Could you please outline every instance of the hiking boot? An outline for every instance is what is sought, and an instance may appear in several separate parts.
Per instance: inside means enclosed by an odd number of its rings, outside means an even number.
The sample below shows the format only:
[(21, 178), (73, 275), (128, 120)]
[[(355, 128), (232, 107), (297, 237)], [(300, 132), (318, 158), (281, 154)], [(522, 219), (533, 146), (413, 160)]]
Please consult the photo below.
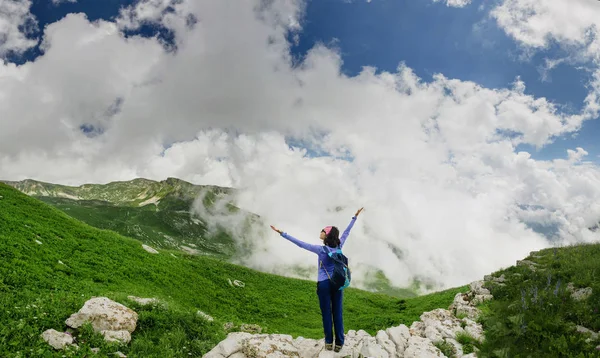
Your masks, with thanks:
[(337, 345), (335, 345), (334, 351), (336, 352), (340, 352), (343, 346)]
[(325, 347), (325, 349), (329, 351), (333, 350), (333, 343), (327, 344), (326, 342)]

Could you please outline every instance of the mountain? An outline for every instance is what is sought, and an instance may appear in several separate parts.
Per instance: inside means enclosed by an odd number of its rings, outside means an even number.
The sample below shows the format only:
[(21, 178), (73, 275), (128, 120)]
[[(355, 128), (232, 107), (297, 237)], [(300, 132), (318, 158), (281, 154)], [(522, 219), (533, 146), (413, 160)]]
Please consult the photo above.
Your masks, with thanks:
[(221, 194), (232, 194), (234, 189), (208, 185), (195, 185), (177, 178), (168, 178), (163, 181), (155, 181), (142, 178), (137, 178), (129, 181), (118, 181), (105, 184), (85, 184), (77, 187), (47, 183), (30, 179), (19, 181), (3, 181), (4, 183), (13, 187), (30, 196), (63, 198), (75, 200), (85, 200), (102, 201), (122, 206), (140, 207), (151, 204), (157, 204), (166, 197), (175, 197), (183, 199), (194, 199), (203, 191), (211, 191), (212, 198)]
[[(47, 183), (29, 179), (21, 181), (3, 181), (9, 185), (28, 195), (33, 196), (63, 211), (69, 215), (97, 228), (112, 230), (126, 236), (135, 238), (152, 247), (184, 250), (191, 254), (205, 254), (226, 257), (235, 256), (238, 248), (232, 237), (224, 230), (218, 227), (209, 228), (206, 221), (210, 219), (210, 208), (220, 199), (227, 200), (224, 209), (232, 214), (240, 213), (240, 209), (235, 206), (229, 198), (236, 193), (234, 189), (215, 186), (195, 185), (177, 178), (169, 178), (163, 181), (155, 181), (140, 178), (129, 181), (112, 182), (107, 184), (87, 184), (76, 187)], [(205, 217), (201, 217), (191, 209), (199, 196), (205, 212)], [(259, 217), (251, 213), (246, 213), (249, 219), (256, 219)]]
[[(228, 332), (241, 330), (243, 324), (258, 325), (263, 333), (282, 333), (316, 339), (322, 338), (322, 328), (314, 281), (289, 278), (259, 272), (211, 257), (187, 255), (175, 250), (161, 249), (155, 254), (145, 251), (139, 241), (110, 231), (94, 228), (35, 198), (28, 196), (9, 186), (0, 183), (0, 302), (0, 357), (114, 357), (117, 350), (131, 357), (200, 357), (226, 338)], [(351, 288), (347, 289), (344, 304), (346, 330), (364, 330), (370, 334), (398, 323), (409, 325), (424, 311), (448, 307), (456, 293), (465, 287), (409, 299), (402, 299)], [(69, 329), (64, 322), (93, 297), (106, 297), (135, 310), (138, 316), (137, 325), (128, 344), (109, 343), (87, 326), (77, 330)], [(79, 348), (73, 351), (55, 351), (42, 339), (41, 334), (50, 329), (68, 331), (75, 337)], [(146, 306), (136, 303), (130, 296), (156, 299), (162, 304)], [(207, 320), (199, 311), (212, 316), (214, 320)], [(91, 348), (100, 348), (98, 355), (93, 355)]]

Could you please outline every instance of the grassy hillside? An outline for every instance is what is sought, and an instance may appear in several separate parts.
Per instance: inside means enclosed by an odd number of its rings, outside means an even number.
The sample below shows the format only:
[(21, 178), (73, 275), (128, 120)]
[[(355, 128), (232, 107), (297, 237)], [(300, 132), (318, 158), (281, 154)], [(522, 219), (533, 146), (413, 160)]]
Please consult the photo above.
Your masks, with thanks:
[[(600, 331), (600, 244), (588, 244), (559, 248), (552, 248), (533, 253), (522, 263), (494, 273), (494, 277), (505, 276), (505, 284), (491, 283), (486, 284), (495, 298), (489, 304), (482, 322), (486, 333), (486, 341), (479, 356), (488, 357), (600, 357), (600, 340), (587, 340), (592, 336), (577, 332), (578, 325), (594, 332)], [(589, 297), (577, 300), (573, 294), (578, 290), (590, 292)]]
[[(185, 255), (180, 252), (164, 250), (154, 256), (143, 250), (139, 241), (89, 226), (42, 202), (26, 195), (4, 184), (0, 184), (0, 303), (0, 357), (38, 357), (89, 356), (91, 347), (101, 347), (100, 357), (119, 350), (131, 357), (177, 357), (200, 356), (227, 336), (222, 324), (232, 321), (236, 327), (243, 323), (260, 325), (266, 332), (283, 333), (311, 338), (321, 338), (321, 324), (315, 282), (287, 278), (261, 273), (212, 258)], [(136, 310), (139, 314), (138, 325), (128, 346), (109, 345), (86, 329), (79, 340), (80, 351), (68, 353), (56, 353), (39, 336), (46, 329), (66, 330), (64, 321), (93, 296), (106, 296)], [(377, 330), (401, 323), (410, 325), (422, 312), (441, 307), (447, 308), (457, 291), (465, 291), (465, 287), (405, 300), (348, 288), (345, 300), (345, 329), (364, 329), (373, 335)], [(149, 308), (141, 307), (127, 299), (128, 295), (159, 298), (166, 305)], [(214, 322), (206, 321), (196, 314), (199, 309), (215, 318)], [(245, 287), (230, 286), (228, 279), (244, 281)]]
[(39, 199), (59, 209), (67, 214), (96, 228), (112, 230), (120, 234), (134, 238), (155, 248), (188, 250), (188, 252), (225, 257), (230, 257), (235, 254), (236, 248), (233, 239), (224, 230), (213, 233), (209, 232), (204, 222), (198, 218), (192, 217), (189, 211), (193, 201), (166, 196), (157, 206), (151, 205), (136, 207), (115, 205), (108, 202), (95, 200), (77, 200), (54, 197), (39, 197)]
[[(189, 253), (227, 257), (235, 256), (237, 248), (233, 238), (223, 230), (208, 231), (206, 223), (207, 218), (193, 214), (191, 209), (198, 196), (203, 196), (203, 205), (210, 210), (217, 198), (233, 193), (233, 189), (214, 186), (195, 185), (173, 177), (160, 182), (139, 178), (130, 181), (116, 182), (105, 184), (87, 184), (75, 187), (42, 182), (33, 180), (7, 181), (5, 183), (27, 194), (54, 206), (75, 218), (97, 228), (112, 230), (120, 234), (138, 239), (146, 244), (156, 248), (184, 250)], [(226, 207), (229, 212), (235, 213), (241, 210), (229, 202)], [(248, 218), (257, 219), (256, 215), (248, 213)]]

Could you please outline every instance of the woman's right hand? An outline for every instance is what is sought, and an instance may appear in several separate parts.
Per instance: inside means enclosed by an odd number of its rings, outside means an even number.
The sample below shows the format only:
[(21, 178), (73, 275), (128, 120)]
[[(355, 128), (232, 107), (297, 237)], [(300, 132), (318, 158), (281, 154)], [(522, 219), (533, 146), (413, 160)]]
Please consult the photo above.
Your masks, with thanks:
[(283, 232), (272, 225), (270, 225), (271, 229), (280, 234)]

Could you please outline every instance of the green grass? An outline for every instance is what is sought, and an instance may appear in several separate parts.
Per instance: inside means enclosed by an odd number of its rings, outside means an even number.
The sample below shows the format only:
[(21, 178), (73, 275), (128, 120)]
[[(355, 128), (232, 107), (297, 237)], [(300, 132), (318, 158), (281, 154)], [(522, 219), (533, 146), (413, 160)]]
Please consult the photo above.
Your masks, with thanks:
[[(487, 306), (482, 319), (485, 331), (485, 341), (481, 348), (481, 357), (599, 357), (600, 353), (595, 348), (600, 342), (586, 342), (586, 336), (575, 331), (576, 325), (581, 325), (596, 332), (600, 331), (600, 244), (587, 244), (567, 247), (545, 249), (527, 258), (538, 264), (534, 272), (525, 266), (515, 266), (496, 272), (494, 276), (504, 274), (507, 279), (506, 285), (486, 284), (495, 298)], [(575, 301), (566, 287), (570, 281), (577, 287), (591, 287), (593, 294), (583, 301)]]
[[(0, 184), (0, 307), (0, 357), (35, 357), (89, 356), (91, 347), (100, 347), (102, 357), (119, 350), (131, 357), (180, 357), (201, 356), (227, 336), (222, 324), (232, 321), (236, 327), (244, 323), (260, 325), (266, 333), (282, 333), (319, 339), (323, 337), (315, 282), (288, 278), (262, 273), (212, 258), (184, 255), (175, 251), (162, 250), (158, 255), (149, 254), (142, 249), (139, 241), (112, 232), (91, 227), (36, 199), (25, 195), (6, 185)], [(93, 296), (105, 296), (134, 309), (140, 314), (130, 345), (122, 346), (108, 344), (88, 330), (79, 334), (79, 351), (56, 352), (40, 338), (40, 334), (47, 329), (66, 330), (64, 321)], [(373, 335), (378, 330), (403, 323), (409, 325), (425, 311), (448, 307), (457, 291), (466, 291), (466, 286), (428, 295), (404, 300), (382, 294), (376, 294), (351, 288), (345, 291), (344, 312), (346, 330), (362, 328)], [(127, 299), (128, 295), (159, 298), (165, 305), (144, 308)], [(196, 314), (198, 309), (214, 317), (215, 322), (207, 322)], [(229, 285), (228, 279), (244, 281), (244, 288)]]

